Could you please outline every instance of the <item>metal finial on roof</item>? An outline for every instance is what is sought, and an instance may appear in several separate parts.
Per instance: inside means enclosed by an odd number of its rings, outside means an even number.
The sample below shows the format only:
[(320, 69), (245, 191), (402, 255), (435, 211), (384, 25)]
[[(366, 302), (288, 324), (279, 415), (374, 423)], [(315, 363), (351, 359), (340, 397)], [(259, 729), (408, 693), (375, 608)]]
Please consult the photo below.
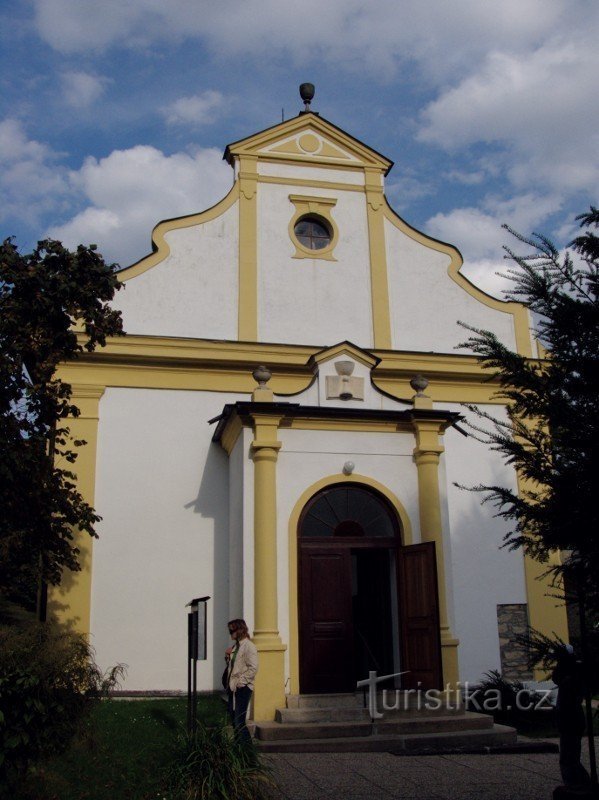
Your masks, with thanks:
[(314, 84), (310, 83), (302, 83), (299, 88), (301, 98), (305, 105), (303, 113), (310, 112), (310, 103), (314, 96), (315, 92), (315, 88)]

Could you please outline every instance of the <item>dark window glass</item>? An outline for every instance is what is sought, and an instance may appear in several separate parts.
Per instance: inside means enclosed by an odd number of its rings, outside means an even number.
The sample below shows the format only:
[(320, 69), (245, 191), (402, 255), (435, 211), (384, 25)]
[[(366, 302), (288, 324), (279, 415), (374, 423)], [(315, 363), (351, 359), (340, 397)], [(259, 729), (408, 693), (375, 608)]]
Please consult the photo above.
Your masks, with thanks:
[(331, 235), (328, 227), (324, 222), (314, 217), (304, 217), (296, 223), (294, 229), (295, 235), (300, 243), (305, 247), (312, 250), (318, 250), (329, 246), (331, 239)]
[(393, 537), (397, 534), (393, 513), (384, 500), (375, 493), (356, 486), (337, 486), (319, 493), (307, 506), (302, 519), (300, 536), (305, 537)]

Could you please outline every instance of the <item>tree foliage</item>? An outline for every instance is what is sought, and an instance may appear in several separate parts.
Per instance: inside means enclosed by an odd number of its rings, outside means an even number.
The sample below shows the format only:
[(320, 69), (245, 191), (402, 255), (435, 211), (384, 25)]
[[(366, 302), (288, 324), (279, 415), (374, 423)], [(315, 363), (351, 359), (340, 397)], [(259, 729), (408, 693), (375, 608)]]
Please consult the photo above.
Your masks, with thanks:
[(510, 350), (491, 332), (464, 325), (473, 334), (463, 345), (471, 349), (499, 386), (496, 397), (507, 405), (508, 417), (503, 422), (475, 407), (470, 410), (479, 418), (472, 428), (475, 434), (516, 468), (522, 481), (520, 492), (498, 485), (472, 487), (496, 506), (497, 514), (513, 525), (504, 542), (511, 548), (522, 547), (534, 558), (545, 563), (557, 550), (568, 555), (562, 566), (551, 568), (556, 573), (572, 573), (591, 607), (599, 609), (599, 505), (597, 501), (597, 476), (599, 472), (599, 241), (595, 231), (599, 225), (599, 209), (593, 208), (578, 217), (583, 232), (571, 242), (572, 253), (561, 254), (547, 238), (537, 233), (527, 238), (504, 226), (531, 251), (524, 257), (505, 247), (513, 266), (506, 275), (513, 282), (506, 299), (524, 302), (532, 312), (536, 338), (542, 348), (543, 358), (529, 359)]
[(30, 763), (64, 751), (93, 709), (94, 703), (116, 688), (125, 671), (124, 665), (118, 665), (103, 673), (94, 661), (94, 654), (85, 636), (66, 629), (55, 621), (39, 623), (29, 614), (22, 613), (17, 624), (0, 625), (0, 797), (14, 797), (16, 788), (24, 778)]
[(70, 467), (77, 458), (76, 448), (84, 443), (72, 439), (65, 421), (69, 415), (77, 416), (79, 411), (71, 401), (71, 387), (55, 376), (58, 365), (106, 343), (106, 337), (123, 333), (120, 313), (107, 305), (121, 285), (115, 274), (114, 265), (107, 265), (94, 246), (81, 246), (72, 253), (55, 240), (40, 241), (32, 254), (22, 255), (12, 240), (7, 238), (0, 247), (0, 447), (2, 451), (0, 472), (0, 594), (23, 603), (31, 602), (31, 588), (42, 580), (53, 585), (59, 583), (63, 569), (78, 570), (78, 551), (73, 542), (73, 529), (78, 528), (94, 536), (94, 525), (100, 519), (76, 488), (74, 473)]

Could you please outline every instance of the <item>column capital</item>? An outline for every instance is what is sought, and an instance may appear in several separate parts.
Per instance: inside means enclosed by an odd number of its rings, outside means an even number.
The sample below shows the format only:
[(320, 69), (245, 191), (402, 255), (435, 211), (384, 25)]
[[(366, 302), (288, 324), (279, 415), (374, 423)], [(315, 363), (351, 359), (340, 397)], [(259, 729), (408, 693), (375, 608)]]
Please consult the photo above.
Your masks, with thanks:
[(422, 447), (418, 446), (414, 448), (413, 453), (414, 459), (417, 466), (428, 464), (438, 465), (440, 461), (440, 456), (444, 451), (444, 447), (440, 446), (432, 446)]
[(254, 462), (261, 461), (271, 461), (276, 462), (278, 458), (278, 452), (282, 445), (281, 442), (275, 441), (259, 441), (253, 440), (251, 444), (252, 452), (252, 458)]
[(105, 392), (106, 386), (99, 384), (91, 384), (71, 383), (71, 401), (79, 410), (79, 418), (84, 419), (98, 419), (99, 409), (99, 402)]
[(412, 422), (416, 441), (416, 446), (413, 453), (417, 457), (426, 453), (436, 454), (437, 458), (445, 450), (439, 439), (445, 430), (444, 420), (430, 419), (421, 419), (413, 418)]
[(252, 413), (251, 415), (254, 431), (254, 440), (252, 444), (253, 449), (266, 448), (273, 448), (277, 450), (281, 448), (281, 443), (277, 439), (279, 424), (282, 418), (281, 414), (276, 415), (272, 415), (268, 413)]

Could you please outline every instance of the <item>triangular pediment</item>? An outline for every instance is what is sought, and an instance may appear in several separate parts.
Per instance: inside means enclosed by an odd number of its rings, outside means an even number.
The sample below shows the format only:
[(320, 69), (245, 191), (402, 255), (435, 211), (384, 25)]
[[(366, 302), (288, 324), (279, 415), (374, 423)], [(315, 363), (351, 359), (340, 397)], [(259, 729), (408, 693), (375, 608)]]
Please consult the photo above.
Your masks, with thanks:
[(227, 146), (224, 157), (232, 164), (236, 158), (247, 156), (268, 160), (286, 160), (301, 161), (314, 165), (345, 166), (349, 168), (367, 168), (376, 169), (387, 174), (393, 163), (369, 147), (318, 115), (311, 113), (301, 115)]
[(338, 359), (343, 357), (352, 359), (362, 364), (372, 370), (375, 367), (380, 363), (380, 358), (348, 341), (344, 341), (330, 347), (325, 348), (311, 356), (310, 361), (317, 368), (331, 360)]

